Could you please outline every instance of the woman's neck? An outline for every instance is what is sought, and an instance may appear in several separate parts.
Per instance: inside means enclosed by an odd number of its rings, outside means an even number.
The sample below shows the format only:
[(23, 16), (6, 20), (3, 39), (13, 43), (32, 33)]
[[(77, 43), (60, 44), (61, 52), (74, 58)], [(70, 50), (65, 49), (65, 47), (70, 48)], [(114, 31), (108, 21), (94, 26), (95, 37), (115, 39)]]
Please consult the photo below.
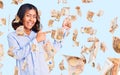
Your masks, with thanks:
[(28, 36), (30, 34), (31, 30), (29, 30), (25, 29), (25, 32)]

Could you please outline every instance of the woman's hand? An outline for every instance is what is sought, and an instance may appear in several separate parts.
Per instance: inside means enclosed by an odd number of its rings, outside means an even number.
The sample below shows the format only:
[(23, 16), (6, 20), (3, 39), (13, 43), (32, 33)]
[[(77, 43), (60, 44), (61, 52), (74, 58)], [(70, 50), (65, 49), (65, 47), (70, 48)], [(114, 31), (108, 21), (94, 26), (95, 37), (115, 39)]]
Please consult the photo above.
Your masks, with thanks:
[(41, 31), (40, 30), (37, 34), (36, 38), (37, 42), (40, 42), (46, 40), (46, 33)]

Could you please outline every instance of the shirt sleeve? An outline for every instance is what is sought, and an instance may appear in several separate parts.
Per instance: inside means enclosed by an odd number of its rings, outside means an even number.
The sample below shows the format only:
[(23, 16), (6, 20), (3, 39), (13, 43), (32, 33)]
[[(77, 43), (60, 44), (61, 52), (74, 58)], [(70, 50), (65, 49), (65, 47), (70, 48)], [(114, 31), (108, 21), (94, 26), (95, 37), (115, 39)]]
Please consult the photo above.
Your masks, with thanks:
[(65, 32), (64, 30), (63, 39), (59, 41), (58, 41), (54, 39), (53, 44), (53, 45), (58, 51), (61, 47), (62, 48), (63, 45), (62, 45), (66, 35), (67, 35), (68, 31), (67, 29)]
[(9, 35), (7, 36), (8, 40), (9, 48), (13, 47), (13, 50), (10, 51), (14, 54), (14, 58), (18, 59), (19, 60), (26, 58), (28, 55), (29, 53), (30, 55), (31, 51), (32, 44), (37, 44), (37, 40), (35, 39), (32, 40), (22, 47), (20, 47), (19, 43), (15, 37), (11, 35)]

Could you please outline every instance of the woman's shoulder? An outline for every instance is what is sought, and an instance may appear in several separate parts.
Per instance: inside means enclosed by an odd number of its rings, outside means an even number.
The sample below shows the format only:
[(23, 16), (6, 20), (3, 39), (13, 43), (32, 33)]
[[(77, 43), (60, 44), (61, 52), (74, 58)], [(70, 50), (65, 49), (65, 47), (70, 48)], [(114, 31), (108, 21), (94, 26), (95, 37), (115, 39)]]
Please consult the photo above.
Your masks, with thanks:
[(12, 32), (10, 32), (7, 36), (7, 37), (16, 36), (16, 32), (14, 31)]

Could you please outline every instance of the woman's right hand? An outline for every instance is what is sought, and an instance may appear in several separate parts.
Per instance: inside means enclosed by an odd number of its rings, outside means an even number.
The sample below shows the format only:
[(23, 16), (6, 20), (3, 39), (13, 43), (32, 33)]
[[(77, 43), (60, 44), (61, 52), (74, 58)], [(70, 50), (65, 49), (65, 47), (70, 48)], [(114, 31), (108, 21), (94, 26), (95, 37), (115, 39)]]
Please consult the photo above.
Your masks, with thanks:
[(40, 30), (37, 34), (36, 38), (37, 42), (41, 42), (45, 40), (46, 40), (46, 33), (41, 31)]

